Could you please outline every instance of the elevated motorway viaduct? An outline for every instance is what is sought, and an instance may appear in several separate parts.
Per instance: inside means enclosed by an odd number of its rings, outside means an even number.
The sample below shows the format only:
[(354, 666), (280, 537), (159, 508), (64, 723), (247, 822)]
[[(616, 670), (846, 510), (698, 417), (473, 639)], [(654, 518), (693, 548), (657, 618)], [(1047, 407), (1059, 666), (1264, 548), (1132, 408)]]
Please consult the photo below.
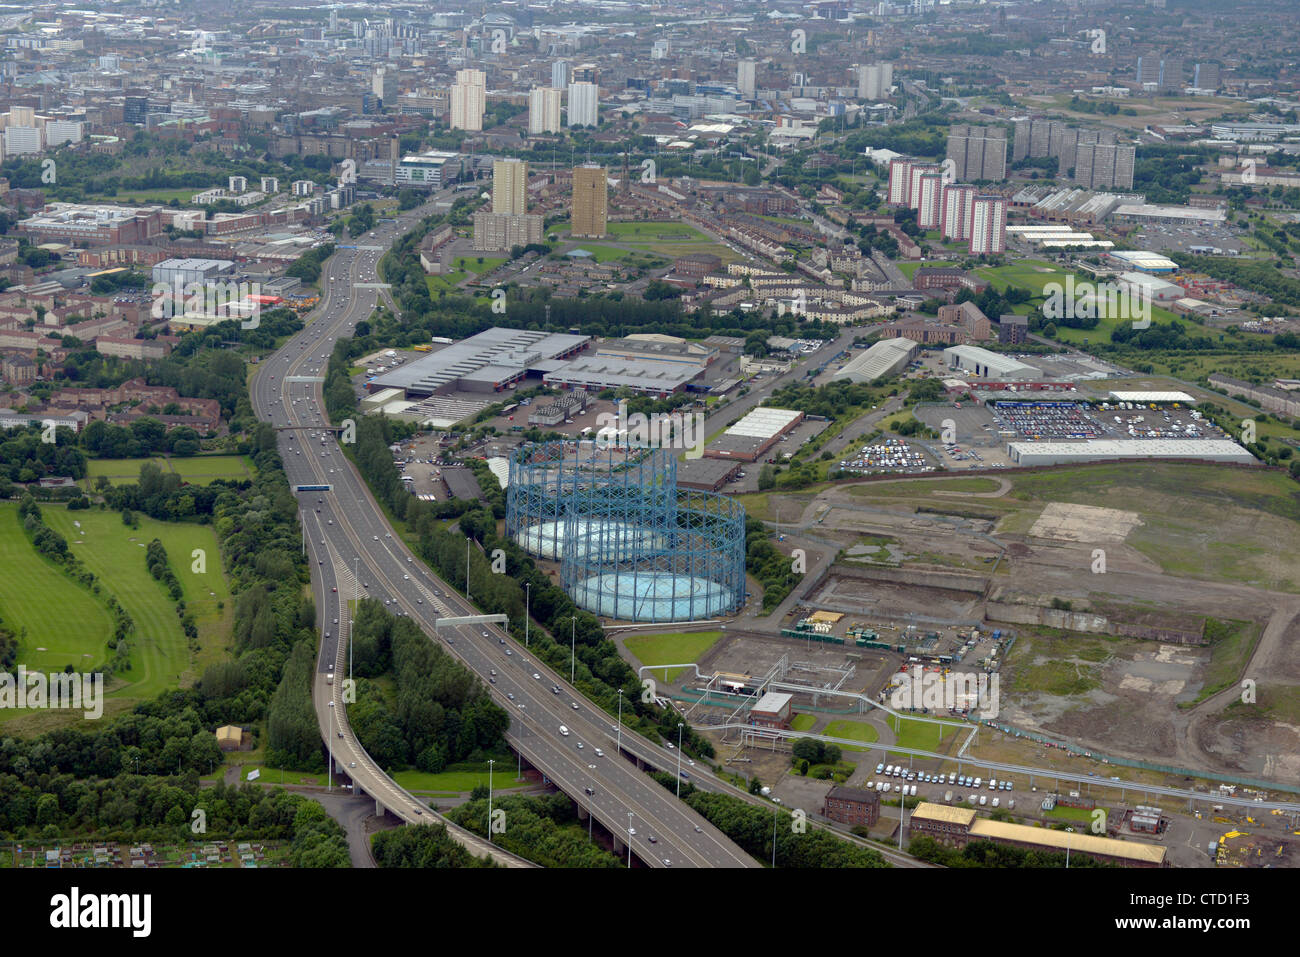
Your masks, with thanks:
[[(633, 854), (652, 867), (754, 867), (761, 866), (708, 822), (612, 750), (604, 752), (609, 717), (566, 685), (559, 695), (550, 689), (561, 680), (496, 627), (459, 626), (435, 637), (434, 620), (478, 612), (419, 562), (394, 533), (354, 467), (341, 453), (323, 412), (321, 383), (336, 337), (350, 336), (357, 322), (368, 318), (376, 305), (375, 266), (384, 248), (430, 211), (420, 207), (374, 230), (383, 247), (340, 249), (325, 265), (322, 300), (308, 325), (261, 365), (252, 383), (252, 403), (260, 418), (277, 427), (278, 446), (291, 485), (329, 485), (330, 491), (300, 491), (304, 539), (320, 616), (322, 640), (313, 697), (322, 735), (334, 757), (334, 766), (351, 778), (355, 788), (408, 824), (440, 819), (394, 782), (366, 754), (348, 724), (342, 697), (346, 667), (347, 601), (354, 593), (385, 601), (394, 613), (407, 615), (486, 682), (495, 701), (507, 709), (512, 719), (507, 741), (523, 758), (575, 801), (583, 815), (590, 814), (614, 836), (619, 852), (631, 827)], [(453, 836), (479, 854), (488, 850), (481, 839), (453, 827)], [(624, 732), (624, 745), (646, 752), (655, 746)], [(494, 856), (506, 863), (521, 864), (491, 847)]]

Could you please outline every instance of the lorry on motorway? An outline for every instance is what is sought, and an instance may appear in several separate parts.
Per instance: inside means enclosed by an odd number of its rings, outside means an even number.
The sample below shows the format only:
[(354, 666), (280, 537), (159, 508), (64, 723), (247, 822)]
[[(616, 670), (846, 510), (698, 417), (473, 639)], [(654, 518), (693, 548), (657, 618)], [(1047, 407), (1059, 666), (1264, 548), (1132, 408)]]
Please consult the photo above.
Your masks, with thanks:
[(334, 674), (331, 670), (331, 672), (327, 673), (327, 684), (331, 686), (334, 682)]

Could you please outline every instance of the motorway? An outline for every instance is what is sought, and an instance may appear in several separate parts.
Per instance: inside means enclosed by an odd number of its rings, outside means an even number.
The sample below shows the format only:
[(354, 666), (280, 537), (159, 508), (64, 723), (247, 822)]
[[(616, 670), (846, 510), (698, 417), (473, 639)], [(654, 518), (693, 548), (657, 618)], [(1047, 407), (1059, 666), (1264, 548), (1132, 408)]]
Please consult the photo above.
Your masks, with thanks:
[[(323, 737), (353, 784), (408, 824), (437, 819), (433, 811), (393, 782), (367, 755), (349, 728), (342, 697), (346, 665), (347, 600), (356, 594), (384, 601), (392, 613), (409, 616), (485, 681), (495, 701), (511, 713), (508, 743), (623, 843), (631, 827), (633, 852), (646, 866), (757, 867), (758, 863), (696, 813), (618, 754), (615, 723), (493, 625), (465, 625), (436, 632), (435, 619), (479, 614), (431, 572), (397, 539), (357, 471), (340, 451), (322, 410), (321, 383), (336, 337), (350, 335), (357, 322), (370, 317), (379, 294), (375, 265), (388, 246), (431, 210), (427, 206), (399, 215), (397, 223), (381, 223), (352, 249), (340, 249), (324, 266), (322, 301), (305, 328), (261, 364), (252, 384), (253, 405), (260, 417), (279, 428), (279, 449), (291, 485), (328, 484), (332, 491), (298, 493), (322, 639), (313, 698)], [(453, 827), (454, 836), (482, 854), (483, 840)], [(621, 736), (625, 751), (656, 747), (625, 732)]]

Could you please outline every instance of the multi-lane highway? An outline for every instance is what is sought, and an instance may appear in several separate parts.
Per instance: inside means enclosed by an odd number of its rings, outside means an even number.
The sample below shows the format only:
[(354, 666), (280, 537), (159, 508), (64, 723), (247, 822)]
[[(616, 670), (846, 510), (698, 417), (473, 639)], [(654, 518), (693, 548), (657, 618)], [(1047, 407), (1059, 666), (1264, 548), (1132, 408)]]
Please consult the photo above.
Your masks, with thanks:
[[(369, 317), (377, 302), (375, 263), (389, 245), (430, 209), (413, 210), (358, 240), (355, 249), (340, 249), (325, 266), (322, 300), (307, 326), (261, 366), (252, 384), (253, 404), (260, 417), (279, 427), (279, 447), (291, 485), (330, 484), (330, 491), (300, 493), (306, 553), (313, 568), (313, 587), (321, 617), (322, 642), (314, 700), (323, 735), (354, 785), (410, 824), (432, 819), (433, 812), (400, 788), (365, 753), (349, 729), (341, 696), (346, 669), (347, 602), (355, 594), (383, 601), (394, 614), (410, 615), (434, 639), (487, 682), (494, 699), (511, 713), (508, 743), (622, 842), (630, 835), (634, 855), (648, 866), (750, 867), (759, 865), (736, 845), (617, 753), (615, 722), (582, 697), (496, 627), (475, 625), (435, 630), (435, 619), (478, 614), (476, 610), (424, 567), (393, 532), (363, 482), (327, 430), (320, 385), (336, 338), (350, 335), (357, 322)], [(623, 731), (624, 750), (655, 747)], [(482, 840), (459, 831), (456, 836), (482, 854)]]

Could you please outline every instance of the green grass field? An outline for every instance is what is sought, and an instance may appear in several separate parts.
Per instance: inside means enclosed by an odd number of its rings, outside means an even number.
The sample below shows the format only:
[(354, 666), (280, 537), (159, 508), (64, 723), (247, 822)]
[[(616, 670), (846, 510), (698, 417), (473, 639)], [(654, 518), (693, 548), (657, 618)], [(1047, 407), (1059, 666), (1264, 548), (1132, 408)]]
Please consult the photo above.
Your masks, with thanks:
[[(453, 263), (457, 271), (479, 275), (485, 274), (508, 260), (504, 257), (457, 257)], [(481, 258), (482, 262), (477, 261)]]
[[(868, 744), (878, 741), (878, 730), (873, 726), (866, 723), (847, 720), (838, 720), (828, 723), (823, 732), (827, 736), (850, 739)], [(844, 745), (845, 750), (864, 751), (869, 751), (869, 748)]]
[(658, 221), (618, 222), (608, 224), (607, 230), (611, 237), (623, 241), (634, 239), (662, 242), (697, 242), (708, 241), (706, 236), (686, 223)]
[[(896, 738), (896, 744), (901, 747), (932, 751), (938, 751), (941, 743), (941, 731), (945, 730), (940, 725), (932, 723), (903, 718), (900, 723)], [(946, 734), (950, 735), (954, 732), (948, 729)]]
[(799, 731), (804, 731), (811, 730), (815, 725), (817, 720), (816, 716), (809, 714), (797, 714), (792, 717), (791, 726), (792, 730)]
[[(678, 664), (698, 661), (722, 636), (721, 630), (687, 633), (641, 634), (626, 638), (624, 643), (628, 651), (636, 657), (643, 666)], [(657, 679), (666, 683), (674, 681), (684, 669), (678, 668), (655, 672)]]
[[(73, 551), (130, 613), (136, 622), (131, 671), (118, 676), (127, 682), (114, 693), (130, 698), (151, 698), (164, 689), (190, 685), (199, 675), (169, 595), (149, 574), (145, 564), (145, 546), (156, 537), (163, 543), (200, 632), (201, 660), (215, 660), (223, 653), (228, 629), (223, 627), (223, 614), (233, 614), (228, 587), (221, 569), (220, 552), (214, 528), (193, 524), (160, 522), (138, 514), (139, 529), (127, 528), (116, 513), (91, 509), (74, 512), (51, 508), (44, 511), (48, 525), (67, 538)], [(198, 548), (204, 551), (204, 572), (196, 573), (193, 552)], [(216, 609), (219, 601), (225, 605), (223, 612)], [(81, 522), (80, 533), (72, 522)]]
[(205, 455), (192, 457), (156, 457), (148, 459), (90, 459), (87, 464), (87, 476), (80, 484), (89, 491), (93, 489), (94, 481), (100, 476), (106, 476), (113, 485), (133, 484), (138, 481), (141, 466), (147, 462), (152, 462), (165, 472), (174, 472), (191, 484), (204, 484), (214, 479), (232, 479), (239, 480), (252, 478), (252, 463), (247, 457), (235, 455)]
[[(485, 767), (482, 771), (453, 770), (434, 774), (412, 770), (397, 772), (391, 776), (402, 787), (409, 791), (455, 793), (469, 792), (479, 785), (487, 787), (489, 783), (489, 770)], [(529, 786), (532, 782), (526, 779), (519, 781), (515, 780), (516, 768), (508, 762), (499, 762), (491, 774), (493, 791), (512, 789)]]
[[(7, 627), (20, 634), (19, 661), (31, 670), (44, 672), (61, 671), (70, 664), (79, 670), (107, 659), (106, 639), (112, 632), (112, 619), (104, 605), (87, 590), (76, 585), (57, 567), (40, 556), (32, 547), (19, 522), (15, 504), (0, 505), (0, 566), (5, 572), (0, 578), (0, 616)], [(55, 509), (44, 508), (42, 513), (50, 520)]]

